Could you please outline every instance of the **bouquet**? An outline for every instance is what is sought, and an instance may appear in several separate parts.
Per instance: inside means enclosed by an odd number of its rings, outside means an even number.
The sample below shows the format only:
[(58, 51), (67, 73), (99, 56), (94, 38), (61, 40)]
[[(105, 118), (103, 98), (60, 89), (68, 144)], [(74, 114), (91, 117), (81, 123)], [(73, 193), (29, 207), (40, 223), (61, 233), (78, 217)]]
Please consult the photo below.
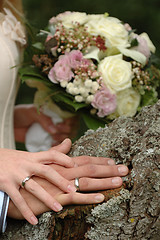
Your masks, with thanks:
[(96, 129), (97, 127), (102, 126), (120, 116), (133, 117), (144, 105), (154, 104), (159, 98), (160, 75), (159, 64), (159, 60), (155, 55), (155, 48), (147, 33), (138, 34), (133, 30), (129, 24), (125, 24), (115, 17), (110, 17), (108, 13), (102, 14), (88, 14), (81, 12), (70, 12), (69, 11), (60, 14), (50, 19), (47, 28), (39, 32), (36, 38), (32, 43), (32, 53), (31, 55), (32, 61), (20, 69), (21, 80), (26, 81), (29, 86), (37, 88), (34, 102), (40, 107), (47, 106), (66, 118), (70, 114), (78, 114), (82, 117), (88, 128)]

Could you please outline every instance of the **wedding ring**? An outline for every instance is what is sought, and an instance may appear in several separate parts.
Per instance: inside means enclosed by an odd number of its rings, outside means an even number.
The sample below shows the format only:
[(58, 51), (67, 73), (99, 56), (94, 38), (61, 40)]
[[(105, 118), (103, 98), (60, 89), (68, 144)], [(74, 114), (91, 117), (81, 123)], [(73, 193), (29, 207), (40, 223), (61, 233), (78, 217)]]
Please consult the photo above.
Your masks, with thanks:
[(79, 178), (75, 178), (74, 184), (78, 192), (79, 191), (80, 192), (79, 182)]
[(32, 177), (27, 176), (22, 182), (21, 186), (22, 186), (23, 189), (25, 186), (26, 181), (27, 181)]

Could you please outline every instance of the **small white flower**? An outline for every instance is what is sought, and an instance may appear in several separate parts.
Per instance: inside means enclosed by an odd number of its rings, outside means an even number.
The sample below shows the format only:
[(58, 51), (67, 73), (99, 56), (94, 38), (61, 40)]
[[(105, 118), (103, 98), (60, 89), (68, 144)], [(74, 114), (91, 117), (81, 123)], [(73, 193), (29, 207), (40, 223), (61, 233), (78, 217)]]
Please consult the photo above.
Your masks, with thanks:
[(60, 82), (61, 87), (65, 88), (66, 86), (67, 88), (68, 82), (67, 81), (64, 81)]
[(98, 90), (99, 86), (100, 85), (96, 82), (93, 82), (92, 85), (92, 91), (96, 92)]
[(74, 87), (70, 87), (68, 90), (68, 91), (70, 94), (74, 95)]
[(91, 79), (87, 79), (84, 84), (86, 86), (84, 87), (91, 88), (93, 83)]
[(83, 102), (84, 100), (84, 98), (82, 96), (78, 95), (76, 97), (75, 95), (75, 100), (78, 102)]
[(84, 46), (80, 43), (79, 45), (78, 43), (78, 49), (82, 49), (83, 47)]
[(79, 93), (79, 89), (76, 87), (74, 87), (72, 91), (73, 96), (74, 95), (78, 95)]
[(82, 85), (82, 81), (80, 77), (79, 79), (79, 76), (75, 76), (75, 79), (73, 81), (74, 85), (80, 87)]
[(69, 82), (67, 86), (67, 89), (73, 88), (73, 86), (74, 86), (72, 82)]
[(89, 94), (89, 92), (86, 88), (82, 87), (79, 89), (79, 92), (82, 96), (86, 98)]
[(86, 103), (91, 103), (93, 101), (94, 97), (93, 95), (89, 95), (86, 99)]

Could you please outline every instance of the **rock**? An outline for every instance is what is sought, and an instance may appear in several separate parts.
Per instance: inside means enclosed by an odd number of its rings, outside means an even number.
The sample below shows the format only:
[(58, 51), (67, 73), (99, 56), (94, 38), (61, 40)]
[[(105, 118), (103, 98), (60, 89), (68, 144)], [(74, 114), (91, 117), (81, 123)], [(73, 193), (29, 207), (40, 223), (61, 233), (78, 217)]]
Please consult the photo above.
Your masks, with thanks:
[[(8, 228), (6, 232), (1, 239), (33, 239), (51, 239), (78, 240), (82, 239), (101, 240), (131, 240), (144, 240), (148, 239), (153, 240), (158, 240), (160, 232), (160, 142), (160, 100), (153, 106), (144, 107), (140, 113), (133, 118), (120, 117), (104, 128), (100, 128), (96, 131), (88, 130), (73, 146), (70, 155), (74, 156), (83, 155), (110, 157), (114, 159), (119, 164), (124, 164), (128, 166), (130, 170), (129, 176), (123, 178), (124, 184), (121, 188), (114, 190), (108, 190), (103, 192), (105, 195), (105, 202), (96, 206), (91, 205), (83, 206), (74, 206), (68, 207), (60, 214), (45, 213), (40, 218), (40, 225), (33, 227), (26, 223), (9, 223)], [(78, 229), (73, 227), (75, 223), (84, 226)], [(68, 228), (67, 235), (63, 230)], [(18, 235), (15, 234), (16, 229), (18, 229)]]

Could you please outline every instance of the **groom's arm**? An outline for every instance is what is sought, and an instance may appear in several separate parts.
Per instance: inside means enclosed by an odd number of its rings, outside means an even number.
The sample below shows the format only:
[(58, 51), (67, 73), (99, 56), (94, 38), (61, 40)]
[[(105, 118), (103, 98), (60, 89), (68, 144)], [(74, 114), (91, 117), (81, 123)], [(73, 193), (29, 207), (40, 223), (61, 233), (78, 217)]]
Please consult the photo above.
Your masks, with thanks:
[(6, 219), (9, 203), (9, 198), (7, 194), (1, 191), (0, 192), (0, 232), (4, 232), (6, 228)]

